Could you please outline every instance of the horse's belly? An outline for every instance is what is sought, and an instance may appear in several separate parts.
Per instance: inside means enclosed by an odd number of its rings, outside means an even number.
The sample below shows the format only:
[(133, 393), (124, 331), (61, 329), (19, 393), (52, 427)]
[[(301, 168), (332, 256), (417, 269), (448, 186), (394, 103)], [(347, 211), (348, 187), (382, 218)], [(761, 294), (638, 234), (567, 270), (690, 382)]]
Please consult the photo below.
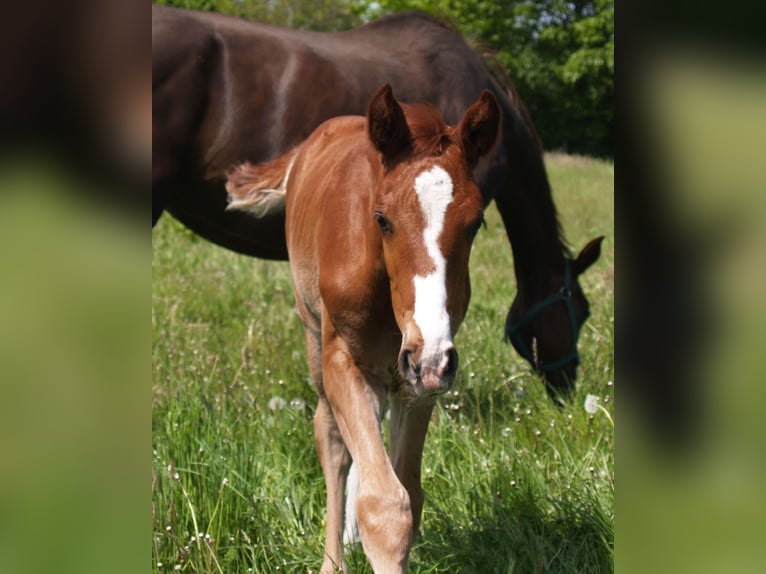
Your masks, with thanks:
[(226, 211), (226, 194), (222, 183), (219, 190), (207, 190), (203, 193), (182, 189), (169, 197), (166, 208), (175, 218), (197, 234), (221, 246), (239, 253), (265, 259), (286, 260), (288, 256), (285, 238), (284, 213), (277, 213), (261, 218), (257, 218), (244, 212)]

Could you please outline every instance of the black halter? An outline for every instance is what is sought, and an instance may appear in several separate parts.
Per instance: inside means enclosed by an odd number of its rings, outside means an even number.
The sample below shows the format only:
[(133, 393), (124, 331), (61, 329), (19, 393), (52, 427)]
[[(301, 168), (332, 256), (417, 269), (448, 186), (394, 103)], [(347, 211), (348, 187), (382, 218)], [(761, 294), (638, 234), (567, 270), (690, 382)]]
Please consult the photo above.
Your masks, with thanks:
[[(574, 310), (572, 303), (571, 274), (570, 261), (565, 258), (565, 265), (564, 280), (561, 288), (555, 293), (534, 305), (523, 317), (520, 321), (510, 328), (508, 335), (517, 350), (530, 364), (536, 370), (543, 373), (558, 369), (573, 361), (579, 366), (580, 359), (577, 347), (577, 341), (579, 334), (579, 327), (576, 322)], [(564, 302), (568, 315), (572, 333), (573, 349), (563, 357), (553, 362), (538, 365), (535, 361), (533, 352), (521, 336), (521, 331), (532, 319), (546, 308), (559, 302)]]

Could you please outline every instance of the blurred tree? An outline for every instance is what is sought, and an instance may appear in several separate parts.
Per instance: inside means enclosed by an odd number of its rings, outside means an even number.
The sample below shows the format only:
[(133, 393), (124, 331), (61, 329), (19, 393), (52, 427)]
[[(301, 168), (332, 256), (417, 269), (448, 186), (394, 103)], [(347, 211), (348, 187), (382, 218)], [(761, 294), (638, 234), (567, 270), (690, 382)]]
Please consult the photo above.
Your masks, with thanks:
[(401, 10), (423, 10), (449, 21), (472, 41), (491, 48), (505, 67), (526, 104), (546, 147), (591, 155), (612, 156), (614, 144), (614, 0), (508, 0), (499, 2), (488, 0), (379, 0), (372, 2), (357, 0), (360, 17), (365, 20)]
[(270, 24), (295, 28), (323, 31), (332, 31), (348, 29), (360, 24), (358, 0), (156, 0), (157, 3), (188, 9), (210, 11), (242, 17)]
[(157, 0), (161, 3), (180, 7), (226, 13), (277, 25), (325, 31), (346, 29), (389, 13), (407, 10), (422, 10), (447, 21), (472, 41), (493, 50), (508, 72), (530, 112), (546, 148), (599, 156), (612, 156), (614, 143), (614, 0), (375, 0)]

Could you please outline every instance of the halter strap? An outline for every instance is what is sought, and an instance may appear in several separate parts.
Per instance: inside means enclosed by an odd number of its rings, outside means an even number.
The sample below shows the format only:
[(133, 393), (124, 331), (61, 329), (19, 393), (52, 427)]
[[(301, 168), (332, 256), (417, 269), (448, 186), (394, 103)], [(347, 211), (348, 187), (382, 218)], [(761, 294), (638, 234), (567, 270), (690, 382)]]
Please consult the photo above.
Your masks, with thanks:
[[(522, 318), (519, 322), (512, 326), (509, 332), (509, 337), (513, 342), (518, 352), (528, 361), (532, 368), (543, 373), (558, 369), (571, 362), (580, 363), (580, 359), (577, 347), (577, 341), (579, 333), (579, 328), (576, 321), (572, 301), (571, 278), (571, 268), (569, 260), (565, 258), (564, 282), (558, 291), (534, 305)], [(566, 307), (571, 330), (573, 345), (573, 350), (558, 360), (540, 365), (536, 365), (533, 352), (521, 336), (521, 331), (531, 320), (546, 308), (562, 301)]]

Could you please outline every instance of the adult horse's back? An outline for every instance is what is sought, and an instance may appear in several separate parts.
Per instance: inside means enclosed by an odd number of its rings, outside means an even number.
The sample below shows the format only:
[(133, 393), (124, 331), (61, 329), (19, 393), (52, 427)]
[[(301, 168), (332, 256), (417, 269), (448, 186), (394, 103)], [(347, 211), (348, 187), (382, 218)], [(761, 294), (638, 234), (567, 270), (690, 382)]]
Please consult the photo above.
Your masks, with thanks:
[[(346, 32), (322, 33), (278, 28), (215, 14), (153, 6), (153, 224), (164, 209), (200, 235), (232, 250), (263, 258), (286, 259), (283, 212), (271, 212), (259, 219), (226, 210), (225, 173), (231, 165), (246, 161), (260, 163), (273, 159), (305, 139), (323, 120), (340, 115), (363, 115), (370, 98), (382, 83), (391, 83), (401, 100), (429, 103), (441, 111), (447, 123), (455, 124), (485, 88), (494, 93), (503, 113), (502, 138), (496, 154), (475, 173), (485, 205), (495, 199), (512, 245), (519, 292), (505, 328), (515, 346), (545, 377), (550, 389), (567, 390), (575, 375), (577, 332), (587, 316), (587, 304), (576, 278), (598, 255), (598, 243), (589, 245), (577, 261), (569, 261), (564, 247), (538, 141), (531, 123), (524, 119), (510, 98), (516, 94), (493, 77), (477, 53), (456, 33), (427, 15), (412, 13), (394, 15)], [(566, 305), (556, 301), (524, 322), (525, 312), (564, 286), (571, 297)], [(543, 371), (545, 364), (556, 367)]]
[[(215, 14), (185, 11), (154, 5), (153, 12), (154, 159), (152, 184), (157, 195), (152, 218), (158, 217), (161, 205), (195, 232), (227, 248), (258, 257), (285, 259), (287, 255), (283, 234), (283, 219), (280, 215), (255, 220), (226, 210), (226, 195), (221, 182), (231, 164), (247, 160), (256, 163), (272, 159), (304, 140), (323, 120), (339, 115), (362, 114), (376, 88), (388, 81), (404, 101), (422, 101), (434, 104), (449, 121), (459, 118), (483, 89), (494, 87), (479, 58), (457, 35), (423, 14), (408, 14), (382, 20), (351, 31), (331, 34), (276, 28)], [(485, 191), (486, 202), (491, 201), (494, 189)]]

